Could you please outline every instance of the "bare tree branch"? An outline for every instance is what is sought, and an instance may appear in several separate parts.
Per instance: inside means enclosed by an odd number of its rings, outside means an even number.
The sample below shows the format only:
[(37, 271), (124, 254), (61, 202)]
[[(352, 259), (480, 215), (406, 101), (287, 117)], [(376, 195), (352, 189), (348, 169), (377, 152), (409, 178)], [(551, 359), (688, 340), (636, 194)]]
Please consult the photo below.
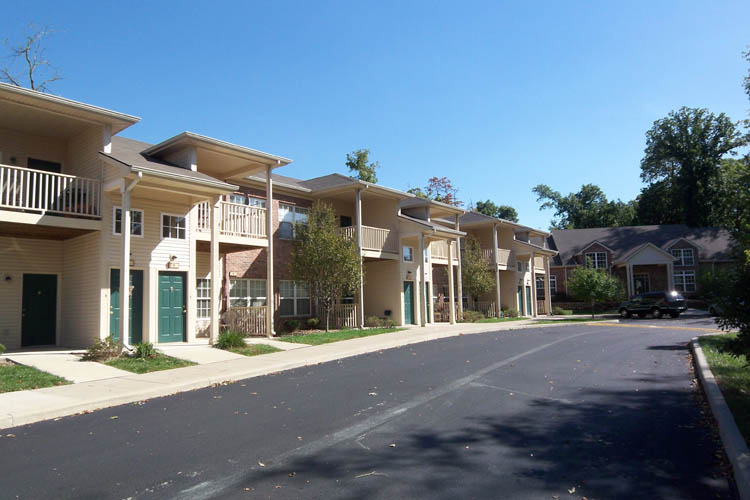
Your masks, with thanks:
[(49, 27), (38, 28), (31, 22), (27, 29), (27, 34), (24, 42), (13, 46), (6, 38), (3, 42), (9, 53), (7, 57), (11, 63), (0, 69), (0, 80), (18, 86), (23, 86), (26, 82), (18, 75), (19, 71), (14, 71), (14, 67), (22, 61), (25, 68), (24, 72), (28, 81), (28, 88), (42, 92), (48, 92), (48, 85), (63, 78), (58, 70), (46, 59), (44, 43), (49, 36), (56, 32)]

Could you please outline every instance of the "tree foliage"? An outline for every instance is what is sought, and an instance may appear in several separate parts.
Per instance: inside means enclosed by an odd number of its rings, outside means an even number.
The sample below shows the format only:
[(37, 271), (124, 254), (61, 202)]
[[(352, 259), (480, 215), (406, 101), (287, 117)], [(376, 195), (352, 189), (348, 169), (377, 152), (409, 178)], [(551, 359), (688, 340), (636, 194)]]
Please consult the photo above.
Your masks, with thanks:
[(593, 317), (595, 304), (601, 302), (608, 302), (618, 300), (624, 296), (623, 286), (619, 279), (603, 271), (592, 268), (582, 266), (573, 270), (572, 274), (567, 282), (567, 287), (569, 294), (578, 300), (590, 303)]
[(609, 201), (599, 186), (592, 184), (584, 184), (579, 191), (565, 196), (544, 184), (539, 184), (531, 190), (537, 195), (537, 201), (541, 202), (540, 209), (554, 209), (555, 213), (551, 225), (552, 229), (574, 229), (631, 225), (635, 222), (636, 202)]
[(480, 244), (477, 238), (471, 235), (467, 235), (464, 239), (464, 250), (461, 258), (462, 284), (463, 289), (471, 298), (476, 299), (481, 295), (490, 291), (495, 285), (493, 276), (483, 255)]
[(25, 87), (42, 92), (49, 92), (48, 85), (62, 78), (59, 70), (50, 63), (45, 54), (45, 44), (47, 40), (54, 32), (49, 26), (40, 28), (31, 23), (27, 26), (27, 32), (24, 40), (17, 44), (11, 43), (7, 38), (3, 40), (3, 44), (9, 53), (10, 64), (0, 68), (0, 80), (16, 86)]
[(338, 230), (334, 209), (324, 202), (316, 201), (311, 209), (306, 227), (301, 226), (291, 254), (290, 271), (293, 280), (308, 282), (312, 297), (317, 299), (325, 315), (327, 332), (330, 324), (330, 313), (339, 298), (348, 295), (354, 290), (359, 290), (361, 282), (361, 262), (355, 242), (347, 238)]
[(428, 179), (428, 184), (423, 188), (416, 187), (410, 188), (407, 192), (421, 198), (433, 200), (455, 206), (462, 206), (463, 202), (457, 199), (458, 188), (455, 187), (449, 178), (445, 177), (439, 177), (435, 176)]
[(377, 178), (376, 171), (380, 166), (378, 162), (370, 162), (369, 159), (370, 149), (357, 149), (351, 153), (347, 153), (346, 160), (346, 165), (349, 169), (351, 173), (356, 173), (356, 177), (360, 180), (376, 184), (378, 180)]
[[(657, 193), (666, 198), (663, 203), (669, 210), (670, 218), (660, 218), (659, 223), (682, 223), (692, 226), (707, 226), (712, 224), (717, 202), (716, 182), (721, 162), (725, 155), (734, 153), (747, 142), (737, 124), (733, 122), (723, 113), (717, 116), (705, 109), (683, 107), (662, 119), (655, 121), (652, 127), (646, 134), (647, 139), (644, 157), (641, 161), (641, 179), (649, 184), (646, 191), (658, 183)], [(642, 209), (642, 216), (649, 214)]]
[(497, 205), (489, 199), (485, 201), (480, 201), (476, 203), (475, 210), (478, 212), (488, 216), (507, 220), (517, 223), (519, 220), (517, 211), (512, 206), (506, 205)]

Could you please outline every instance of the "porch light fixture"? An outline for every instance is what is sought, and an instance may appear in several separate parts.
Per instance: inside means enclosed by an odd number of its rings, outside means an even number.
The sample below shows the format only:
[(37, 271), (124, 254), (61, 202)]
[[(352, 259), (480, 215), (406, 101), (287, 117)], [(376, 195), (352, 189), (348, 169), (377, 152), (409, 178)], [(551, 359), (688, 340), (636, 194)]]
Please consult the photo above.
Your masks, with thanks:
[(179, 264), (177, 261), (177, 256), (175, 255), (171, 255), (168, 262), (166, 267), (169, 269), (179, 269)]

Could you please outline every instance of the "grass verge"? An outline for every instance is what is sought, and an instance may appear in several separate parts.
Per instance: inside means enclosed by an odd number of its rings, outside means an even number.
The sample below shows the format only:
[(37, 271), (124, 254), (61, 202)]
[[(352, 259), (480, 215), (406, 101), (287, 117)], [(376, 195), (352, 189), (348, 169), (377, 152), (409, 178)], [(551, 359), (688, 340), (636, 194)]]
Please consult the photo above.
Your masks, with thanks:
[(150, 358), (140, 358), (122, 357), (103, 362), (107, 365), (119, 369), (139, 374), (184, 367), (195, 365), (197, 363), (168, 356), (159, 353), (156, 357)]
[(360, 329), (335, 330), (328, 332), (323, 332), (306, 334), (279, 336), (277, 340), (294, 343), (299, 343), (311, 345), (317, 345), (363, 337), (399, 331), (404, 328), (369, 328), (365, 329)]
[(276, 348), (272, 346), (265, 344), (250, 344), (245, 347), (238, 347), (226, 349), (227, 351), (238, 354), (246, 356), (254, 356), (272, 353), (281, 351), (281, 349)]
[(699, 342), (709, 364), (711, 370), (734, 417), (736, 423), (746, 442), (750, 445), (750, 367), (745, 356), (737, 356), (730, 353), (726, 348), (729, 341), (734, 338), (737, 334), (722, 334), (716, 335), (699, 337)]
[(47, 387), (70, 384), (70, 382), (62, 378), (34, 368), (20, 365), (10, 364), (0, 365), (0, 393), (42, 388)]
[(477, 321), (475, 322), (478, 323), (499, 323), (504, 322), (517, 321), (526, 319), (528, 318), (520, 317), (510, 317), (496, 318), (492, 317), (494, 318), (484, 318)]

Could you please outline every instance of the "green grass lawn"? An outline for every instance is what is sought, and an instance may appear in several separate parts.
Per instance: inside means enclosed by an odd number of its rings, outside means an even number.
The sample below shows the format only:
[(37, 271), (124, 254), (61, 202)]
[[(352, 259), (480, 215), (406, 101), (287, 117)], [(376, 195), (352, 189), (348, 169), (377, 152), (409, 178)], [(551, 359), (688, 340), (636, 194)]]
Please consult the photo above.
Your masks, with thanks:
[(46, 387), (69, 384), (70, 382), (60, 377), (38, 370), (34, 368), (20, 365), (10, 364), (8, 365), (0, 365), (0, 393), (41, 388)]
[(231, 348), (227, 349), (227, 351), (246, 356), (254, 356), (272, 353), (281, 351), (281, 349), (276, 348), (272, 346), (264, 344), (250, 344), (245, 347), (241, 347)]
[(475, 322), (478, 323), (497, 323), (504, 322), (517, 321), (526, 319), (528, 318), (520, 317), (510, 317), (496, 318), (492, 317), (494, 318), (484, 318), (477, 321)]
[(318, 332), (309, 334), (287, 335), (278, 337), (278, 340), (295, 343), (299, 343), (313, 345), (317, 345), (363, 337), (393, 332), (403, 330), (403, 328), (368, 328), (366, 329), (360, 329), (334, 330), (327, 332)]
[(159, 353), (156, 357), (144, 359), (140, 358), (122, 357), (103, 362), (107, 365), (119, 369), (128, 371), (139, 374), (170, 369), (178, 368), (195, 365), (197, 363), (168, 356)]
[(750, 445), (750, 367), (745, 356), (736, 356), (726, 351), (726, 344), (737, 335), (735, 334), (721, 334), (723, 335), (701, 336), (699, 341), (707, 360), (738, 426), (746, 441)]

